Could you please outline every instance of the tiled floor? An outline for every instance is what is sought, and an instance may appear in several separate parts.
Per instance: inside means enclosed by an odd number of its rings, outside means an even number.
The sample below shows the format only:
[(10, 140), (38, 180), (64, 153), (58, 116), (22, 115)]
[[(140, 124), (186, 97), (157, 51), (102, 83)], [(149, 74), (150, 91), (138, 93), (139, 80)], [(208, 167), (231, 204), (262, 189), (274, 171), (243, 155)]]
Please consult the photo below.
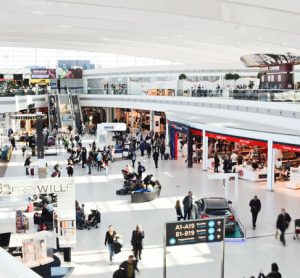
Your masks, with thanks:
[[(122, 186), (122, 177), (120, 171), (127, 161), (119, 161), (112, 164), (109, 175), (105, 177), (104, 172), (93, 172), (91, 176), (86, 176), (86, 169), (75, 167), (76, 197), (79, 202), (86, 204), (86, 211), (91, 207), (98, 207), (102, 215), (102, 221), (99, 229), (78, 231), (76, 248), (72, 252), (72, 259), (75, 266), (75, 270), (71, 277), (91, 277), (111, 278), (114, 270), (118, 268), (118, 264), (127, 258), (131, 251), (130, 241), (131, 233), (137, 224), (141, 224), (145, 232), (143, 258), (139, 265), (141, 278), (158, 278), (163, 277), (163, 230), (165, 222), (174, 221), (176, 217), (174, 206), (177, 198), (182, 199), (188, 190), (192, 190), (196, 198), (202, 196), (224, 196), (224, 189), (221, 181), (212, 181), (207, 179), (207, 173), (202, 171), (200, 165), (194, 165), (193, 169), (188, 169), (182, 159), (175, 161), (159, 161), (159, 169), (155, 169), (153, 161), (145, 158), (138, 158), (146, 167), (148, 173), (153, 173), (160, 181), (163, 187), (160, 198), (148, 203), (140, 204), (131, 204), (128, 196), (117, 196), (114, 192)], [(268, 271), (272, 262), (278, 262), (283, 277), (290, 278), (299, 278), (298, 268), (300, 241), (294, 241), (291, 234), (287, 234), (287, 246), (283, 247), (274, 237), (276, 218), (281, 208), (285, 207), (293, 218), (300, 218), (300, 191), (288, 190), (281, 184), (277, 183), (274, 192), (267, 192), (265, 183), (256, 183), (239, 180), (239, 195), (237, 207), (241, 221), (247, 229), (247, 241), (237, 243), (225, 242), (225, 278), (235, 278), (257, 276), (260, 270)], [(217, 243), (209, 245), (205, 244), (176, 248), (167, 248), (167, 278), (177, 278), (185, 277), (210, 278), (220, 277), (221, 244)], [(123, 251), (115, 257), (113, 265), (108, 264), (108, 252), (104, 245), (104, 236), (109, 224), (114, 226), (117, 232), (122, 235), (124, 246)], [(257, 230), (253, 231), (251, 227), (251, 218), (248, 203), (255, 193), (262, 200), (262, 210), (258, 218)], [(15, 151), (12, 160), (6, 172), (6, 177), (24, 176), (25, 172), (21, 155), (19, 151)], [(63, 152), (57, 157), (46, 157), (51, 166), (58, 160), (66, 162), (67, 154)], [(230, 192), (233, 200), (234, 194), (232, 184)], [(293, 233), (293, 224), (288, 231)]]

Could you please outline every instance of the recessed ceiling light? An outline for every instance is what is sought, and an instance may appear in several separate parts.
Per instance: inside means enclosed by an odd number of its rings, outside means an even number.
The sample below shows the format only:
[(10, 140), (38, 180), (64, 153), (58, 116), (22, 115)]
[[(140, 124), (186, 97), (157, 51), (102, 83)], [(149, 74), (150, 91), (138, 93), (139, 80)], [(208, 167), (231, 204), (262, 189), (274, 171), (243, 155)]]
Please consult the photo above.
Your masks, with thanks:
[(69, 25), (59, 25), (59, 29), (60, 28), (68, 29), (72, 27)]
[(42, 11), (37, 10), (35, 11), (30, 11), (30, 14), (35, 15), (44, 15), (44, 12)]
[(234, 123), (229, 123), (231, 122), (227, 123), (224, 123), (225, 126), (239, 126), (241, 125)]
[(174, 37), (178, 39), (182, 39), (183, 37), (183, 36), (179, 34), (175, 34)]

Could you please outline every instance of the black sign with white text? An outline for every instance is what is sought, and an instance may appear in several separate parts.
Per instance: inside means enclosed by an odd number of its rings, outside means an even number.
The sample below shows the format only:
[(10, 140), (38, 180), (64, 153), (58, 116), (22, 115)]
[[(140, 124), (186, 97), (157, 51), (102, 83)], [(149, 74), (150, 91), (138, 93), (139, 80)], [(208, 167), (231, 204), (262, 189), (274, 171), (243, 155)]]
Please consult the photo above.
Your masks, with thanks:
[(192, 244), (205, 243), (220, 242), (224, 240), (224, 218), (209, 218), (205, 219), (201, 219), (195, 220), (166, 223), (166, 246), (170, 246), (187, 245)]

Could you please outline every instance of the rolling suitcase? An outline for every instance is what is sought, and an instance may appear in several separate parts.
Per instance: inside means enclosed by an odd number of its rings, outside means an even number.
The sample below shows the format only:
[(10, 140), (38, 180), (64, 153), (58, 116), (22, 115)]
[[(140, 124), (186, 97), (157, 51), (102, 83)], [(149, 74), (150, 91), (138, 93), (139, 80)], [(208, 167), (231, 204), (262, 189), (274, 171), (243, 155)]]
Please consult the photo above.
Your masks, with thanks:
[(34, 168), (31, 168), (30, 171), (31, 176), (34, 176)]
[(167, 152), (164, 156), (164, 159), (167, 160), (169, 159), (169, 154)]

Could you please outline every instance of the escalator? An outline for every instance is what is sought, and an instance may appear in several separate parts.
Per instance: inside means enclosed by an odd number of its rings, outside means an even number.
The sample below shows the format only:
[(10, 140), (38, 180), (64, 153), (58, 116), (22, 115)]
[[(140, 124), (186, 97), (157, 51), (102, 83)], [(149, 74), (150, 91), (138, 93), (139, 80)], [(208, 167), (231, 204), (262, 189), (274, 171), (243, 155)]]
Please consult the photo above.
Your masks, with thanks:
[(82, 121), (82, 116), (80, 104), (79, 99), (79, 95), (77, 94), (71, 94), (71, 92), (70, 91), (71, 102), (72, 100), (73, 115), (75, 123), (77, 130), (79, 130), (81, 129)]
[(57, 99), (57, 94), (51, 93), (49, 93), (48, 96), (48, 114), (49, 130), (52, 131), (55, 126), (57, 128), (61, 126), (61, 122), (59, 114), (58, 104)]
[(62, 129), (74, 129), (75, 125), (74, 122), (73, 107), (71, 98), (69, 93), (65, 93), (67, 94), (58, 94), (57, 96), (58, 112), (60, 120), (61, 125), (60, 125)]

